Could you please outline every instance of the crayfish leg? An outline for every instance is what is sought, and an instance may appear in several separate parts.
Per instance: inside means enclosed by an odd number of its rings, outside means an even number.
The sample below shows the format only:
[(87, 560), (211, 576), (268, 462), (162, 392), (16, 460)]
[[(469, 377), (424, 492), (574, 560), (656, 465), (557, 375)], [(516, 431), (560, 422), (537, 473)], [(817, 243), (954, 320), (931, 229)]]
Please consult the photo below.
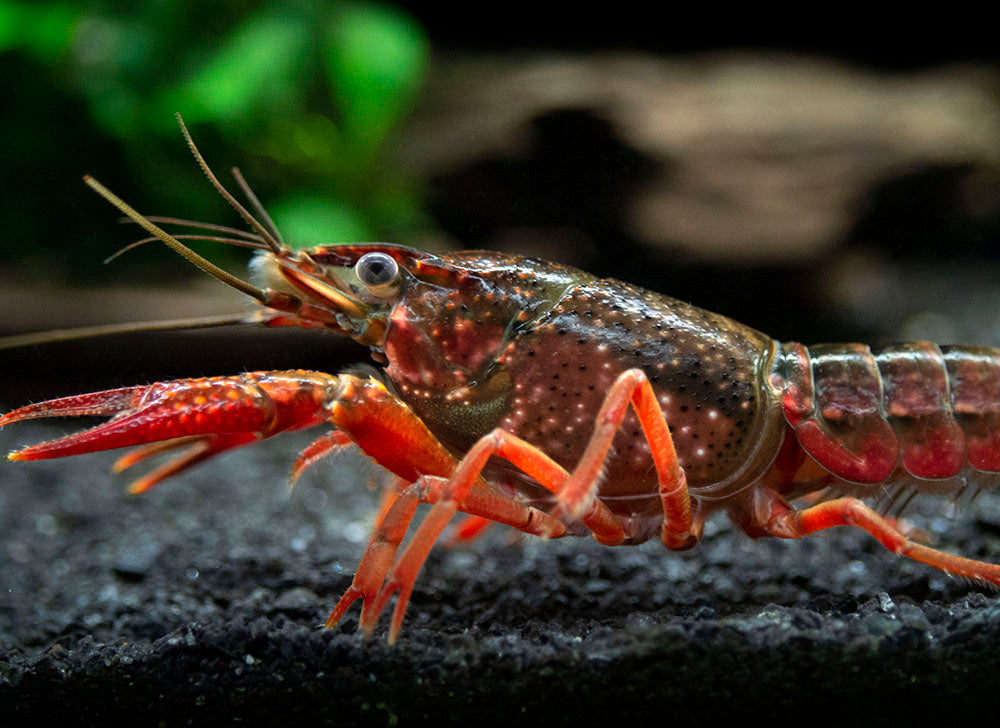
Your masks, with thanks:
[(259, 437), (253, 433), (233, 433), (172, 440), (139, 447), (116, 461), (113, 466), (114, 472), (120, 472), (154, 455), (177, 448), (185, 448), (179, 455), (154, 469), (130, 484), (127, 489), (130, 494), (138, 494), (146, 492), (164, 480), (222, 452), (258, 441)]
[[(388, 510), (376, 535), (370, 543), (355, 577), (360, 593), (352, 594), (355, 584), (345, 594), (350, 600), (345, 607), (358, 596), (366, 596), (359, 627), (368, 639), (372, 634), (378, 619), (393, 594), (399, 593), (390, 624), (387, 643), (394, 644), (398, 636), (416, 577), (434, 545), (454, 515), (460, 511), (491, 521), (503, 523), (526, 533), (556, 537), (565, 536), (565, 526), (550, 515), (501, 494), (478, 478), (486, 458), (465, 457), (451, 479), (424, 475), (400, 495)], [(401, 556), (386, 579), (386, 565), (405, 534), (406, 529), (398, 519), (398, 513), (407, 513), (408, 506), (398, 506), (404, 495), (418, 494), (419, 501), (433, 504)], [(370, 591), (367, 587), (376, 580), (382, 582), (374, 603), (367, 601)], [(339, 602), (326, 625), (331, 627), (343, 613)], [(379, 539), (381, 533), (392, 533), (392, 541)]]
[(770, 536), (788, 539), (799, 539), (827, 529), (839, 526), (851, 526), (862, 529), (874, 537), (886, 548), (896, 554), (930, 565), (947, 573), (1000, 586), (1000, 566), (943, 552), (912, 540), (893, 522), (880, 515), (860, 499), (845, 497), (827, 501), (799, 510), (793, 509), (775, 492), (762, 487), (749, 502), (754, 504), (750, 511), (758, 514), (769, 513), (763, 523), (755, 522), (752, 515), (747, 521), (734, 514), (733, 518), (752, 536)]
[(614, 436), (621, 427), (629, 404), (634, 409), (648, 443), (658, 478), (658, 489), (664, 513), (660, 536), (664, 545), (671, 550), (683, 550), (693, 547), (700, 538), (703, 521), (702, 514), (693, 510), (684, 470), (680, 467), (667, 421), (650, 383), (643, 370), (631, 369), (620, 374), (606, 397), (598, 414), (594, 432), (576, 468), (557, 494), (558, 511), (577, 517), (596, 502), (602, 471), (611, 451)]
[(448, 541), (448, 545), (452, 546), (460, 544), (469, 543), (476, 540), (482, 536), (492, 523), (489, 519), (477, 516), (465, 516), (457, 526), (453, 534)]
[[(386, 489), (374, 534), (370, 539), (351, 585), (338, 602), (326, 621), (325, 627), (330, 628), (336, 625), (353, 602), (362, 597), (363, 604), (359, 627), (369, 639), (392, 594), (399, 593), (391, 622), (388, 642), (394, 643), (398, 635), (413, 586), (418, 574), (430, 551), (454, 514), (462, 511), (489, 522), (498, 522), (534, 535), (551, 534), (556, 538), (565, 534), (565, 526), (548, 514), (504, 496), (483, 482), (474, 480), (460, 500), (454, 498), (456, 487), (450, 479), (433, 476), (424, 476), (400, 491), (392, 487)], [(415, 515), (416, 506), (421, 503), (433, 504), (399, 560), (393, 561)]]
[(386, 576), (394, 562), (396, 553), (411, 523), (420, 500), (417, 489), (411, 486), (392, 499), (384, 513), (380, 515), (379, 522), (369, 542), (349, 588), (341, 597), (325, 622), (324, 628), (332, 628), (337, 624), (354, 601), (360, 597), (363, 601), (362, 622), (371, 622), (373, 627), (379, 613), (370, 614)]
[(293, 465), (290, 475), (290, 482), (293, 486), (305, 471), (314, 464), (329, 455), (354, 444), (347, 434), (340, 430), (332, 430), (316, 439), (300, 453)]
[[(664, 544), (673, 549), (688, 548), (699, 540), (703, 518), (693, 511), (683, 469), (679, 466), (667, 423), (648, 379), (641, 370), (632, 369), (619, 376), (603, 404), (588, 446), (572, 475), (535, 446), (502, 429), (495, 429), (472, 446), (442, 486), (442, 477), (420, 478), (425, 485), (438, 484), (439, 488), (428, 488), (425, 499), (435, 503), (381, 588), (374, 608), (362, 617), (359, 627), (369, 636), (392, 594), (399, 594), (390, 625), (388, 643), (395, 643), (414, 582), (434, 543), (457, 511), (508, 523), (521, 531), (554, 538), (565, 534), (565, 525), (555, 517), (560, 512), (580, 520), (599, 542), (612, 545), (626, 542), (629, 536), (620, 520), (596, 496), (603, 467), (608, 457), (614, 435), (621, 426), (629, 404), (636, 410), (654, 457), (664, 514), (661, 536)], [(482, 470), (493, 456), (506, 459), (556, 495), (558, 505), (554, 514), (546, 514), (533, 508), (521, 513), (522, 524), (503, 518), (501, 509), (526, 508), (481, 483)], [(484, 500), (477, 503), (477, 485)], [(330, 619), (343, 613), (336, 608)], [(351, 602), (359, 595), (349, 591)]]

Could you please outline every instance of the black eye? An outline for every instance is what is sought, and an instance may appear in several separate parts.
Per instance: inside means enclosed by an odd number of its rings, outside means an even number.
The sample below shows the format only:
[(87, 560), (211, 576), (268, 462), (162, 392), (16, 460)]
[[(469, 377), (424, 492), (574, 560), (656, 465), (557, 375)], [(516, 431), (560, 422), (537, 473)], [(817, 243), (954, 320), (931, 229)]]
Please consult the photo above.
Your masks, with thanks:
[(360, 282), (371, 289), (377, 295), (387, 292), (398, 277), (399, 271), (398, 265), (392, 257), (384, 253), (378, 252), (372, 252), (364, 255), (358, 260), (355, 266), (355, 273)]

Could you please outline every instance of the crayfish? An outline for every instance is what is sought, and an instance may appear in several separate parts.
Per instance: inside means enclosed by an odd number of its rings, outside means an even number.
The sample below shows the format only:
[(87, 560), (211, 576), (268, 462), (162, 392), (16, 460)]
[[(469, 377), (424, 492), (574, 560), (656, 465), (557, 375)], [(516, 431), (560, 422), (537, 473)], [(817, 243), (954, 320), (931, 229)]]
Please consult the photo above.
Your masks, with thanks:
[[(211, 456), (291, 430), (329, 426), (298, 458), (292, 476), (334, 451), (355, 445), (392, 474), (369, 542), (351, 585), (325, 621), (332, 628), (356, 599), (363, 600), (360, 628), (369, 636), (393, 595), (397, 596), (387, 640), (396, 641), (416, 576), (434, 544), (459, 511), (476, 524), (496, 522), (546, 539), (588, 534), (609, 547), (657, 538), (670, 550), (690, 549), (701, 539), (706, 515), (721, 510), (750, 537), (800, 538), (836, 526), (858, 526), (896, 553), (956, 575), (1000, 585), (1000, 567), (945, 553), (910, 539), (897, 524), (860, 500), (900, 486), (959, 491), (971, 475), (1000, 472), (1000, 350), (910, 343), (873, 351), (861, 344), (806, 346), (779, 342), (738, 322), (663, 295), (554, 263), (484, 250), (436, 255), (392, 244), (347, 244), (298, 249), (288, 247), (238, 172), (236, 178), (258, 216), (234, 199), (212, 174), (182, 124), (187, 141), (212, 183), (253, 229), (228, 241), (256, 249), (249, 282), (217, 268), (89, 177), (86, 182), (127, 216), (199, 267), (262, 304), (254, 314), (209, 323), (247, 322), (328, 329), (368, 346), (383, 375), (369, 377), (308, 371), (271, 371), (134, 386), (31, 404), (0, 416), (0, 426), (43, 416), (110, 415), (110, 419), (92, 429), (12, 452), (11, 460), (37, 460), (138, 445), (122, 462), (127, 467), (169, 450), (180, 453), (132, 485), (137, 493)], [(422, 503), (432, 504), (401, 555), (398, 551)]]

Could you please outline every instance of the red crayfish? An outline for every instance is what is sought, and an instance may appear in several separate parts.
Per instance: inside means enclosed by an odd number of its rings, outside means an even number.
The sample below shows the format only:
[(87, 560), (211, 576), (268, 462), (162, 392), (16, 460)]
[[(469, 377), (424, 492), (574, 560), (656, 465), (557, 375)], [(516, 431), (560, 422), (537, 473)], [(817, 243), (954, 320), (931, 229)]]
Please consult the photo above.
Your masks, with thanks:
[[(706, 515), (721, 509), (749, 535), (796, 539), (839, 525), (863, 528), (890, 550), (953, 574), (1000, 585), (1000, 566), (948, 554), (910, 540), (895, 522), (858, 499), (894, 488), (958, 492), (977, 473), (1000, 473), (1000, 350), (910, 343), (872, 351), (862, 344), (784, 344), (737, 322), (660, 294), (545, 261), (483, 251), (435, 255), (392, 244), (355, 244), (289, 249), (237, 171), (236, 178), (263, 223), (236, 201), (213, 176), (184, 129), (189, 144), (212, 182), (254, 230), (229, 241), (256, 248), (251, 284), (214, 266), (88, 177), (88, 183), (142, 227), (199, 266), (263, 304), (252, 320), (265, 324), (330, 329), (368, 346), (384, 370), (384, 378), (305, 371), (272, 371), (135, 386), (36, 403), (0, 416), (0, 426), (43, 416), (108, 415), (112, 419), (89, 430), (12, 452), (11, 460), (35, 460), (140, 445), (118, 463), (124, 468), (170, 449), (181, 453), (132, 485), (137, 492), (214, 455), (290, 430), (333, 425), (298, 457), (292, 477), (328, 453), (354, 444), (394, 475), (354, 580), (325, 623), (333, 627), (357, 597), (363, 600), (360, 628), (369, 636), (393, 594), (399, 592), (387, 639), (396, 640), (415, 579), (432, 546), (458, 511), (469, 515), (468, 528), (495, 521), (544, 538), (589, 534), (604, 545), (636, 544), (656, 536), (671, 550), (689, 549), (699, 541)], [(401, 555), (396, 554), (421, 502), (433, 504)], [(797, 509), (790, 502), (803, 495), (812, 499)]]

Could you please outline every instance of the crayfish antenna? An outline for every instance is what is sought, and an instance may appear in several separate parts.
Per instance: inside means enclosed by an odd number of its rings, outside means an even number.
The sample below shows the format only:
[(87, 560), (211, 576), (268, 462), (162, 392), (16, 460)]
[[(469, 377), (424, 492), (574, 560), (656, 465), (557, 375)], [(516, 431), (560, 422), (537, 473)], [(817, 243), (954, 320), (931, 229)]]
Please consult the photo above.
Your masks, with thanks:
[(263, 220), (265, 226), (280, 246), (284, 247), (285, 243), (281, 234), (274, 222), (249, 185), (246, 181), (238, 167), (232, 167), (231, 172), (244, 194), (250, 202), (252, 207)]
[(0, 350), (4, 350), (49, 343), (75, 340), (128, 333), (159, 331), (191, 330), (227, 326), (266, 323), (270, 318), (261, 310), (250, 313), (230, 314), (144, 322), (133, 322), (52, 330), (0, 337)]
[[(280, 256), (286, 249), (277, 227), (247, 183), (237, 168), (232, 169), (235, 179), (253, 207), (265, 220), (264, 225), (238, 201), (221, 183), (210, 168), (193, 140), (181, 116), (178, 112), (177, 119), (184, 137), (199, 166), (217, 191), (253, 230), (255, 234), (247, 234), (227, 228), (198, 223), (193, 224), (204, 229), (217, 230), (244, 237), (246, 241), (208, 236), (173, 236), (158, 227), (153, 220), (142, 215), (89, 175), (84, 176), (85, 183), (97, 192), (134, 222), (193, 264), (219, 280), (264, 304), (268, 301), (268, 292), (223, 270), (180, 242), (178, 237), (191, 237), (195, 239), (215, 241), (268, 250)], [(115, 254), (112, 258), (136, 246), (151, 241), (145, 239), (132, 244)], [(192, 223), (171, 218), (156, 218), (165, 222), (188, 224)]]

